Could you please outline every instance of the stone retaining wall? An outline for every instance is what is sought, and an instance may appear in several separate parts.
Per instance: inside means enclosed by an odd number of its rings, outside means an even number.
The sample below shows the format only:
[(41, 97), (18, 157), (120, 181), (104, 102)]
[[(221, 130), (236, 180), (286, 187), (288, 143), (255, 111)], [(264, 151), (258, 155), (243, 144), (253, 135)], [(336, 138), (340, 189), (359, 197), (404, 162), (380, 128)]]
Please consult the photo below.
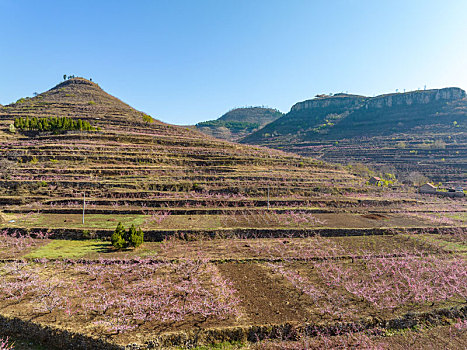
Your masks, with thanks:
[(409, 313), (401, 317), (388, 320), (381, 320), (371, 317), (356, 323), (339, 323), (332, 325), (286, 323), (278, 325), (261, 325), (232, 327), (212, 329), (200, 329), (162, 334), (143, 344), (131, 344), (124, 346), (111, 343), (101, 339), (94, 338), (60, 329), (42, 325), (12, 317), (0, 316), (0, 330), (5, 335), (25, 335), (55, 349), (94, 350), (138, 350), (159, 349), (172, 346), (191, 347), (216, 343), (227, 341), (256, 342), (263, 339), (293, 339), (299, 335), (315, 336), (318, 330), (332, 335), (356, 329), (363, 330), (377, 327), (393, 329), (400, 329), (411, 328), (421, 324), (435, 326), (451, 324), (455, 319), (467, 319), (467, 305), (458, 308), (442, 309), (424, 313)]
[[(257, 229), (253, 228), (237, 229), (192, 230), (144, 230), (144, 240), (148, 242), (159, 242), (168, 237), (174, 237), (184, 240), (213, 239), (236, 238), (260, 238), (307, 237), (318, 235), (324, 237), (365, 236), (382, 235), (389, 235), (409, 233), (414, 234), (428, 233), (433, 234), (448, 234), (461, 231), (467, 233), (467, 226), (460, 227), (423, 227), (401, 228), (329, 228), (303, 229)], [(105, 240), (109, 239), (114, 230), (112, 229), (97, 229), (93, 230), (73, 229), (67, 229), (29, 228), (31, 229), (7, 227), (0, 230), (5, 230), (10, 234), (16, 232), (24, 234), (30, 233), (32, 235), (41, 232), (49, 232), (54, 234), (49, 238), (56, 239), (100, 239)]]

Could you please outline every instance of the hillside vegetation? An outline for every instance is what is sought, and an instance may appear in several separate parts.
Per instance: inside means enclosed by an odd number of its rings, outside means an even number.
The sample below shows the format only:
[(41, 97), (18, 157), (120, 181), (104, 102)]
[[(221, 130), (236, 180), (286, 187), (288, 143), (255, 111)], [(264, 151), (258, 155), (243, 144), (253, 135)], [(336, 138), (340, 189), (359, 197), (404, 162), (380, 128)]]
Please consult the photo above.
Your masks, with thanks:
[(218, 119), (199, 123), (195, 126), (202, 132), (215, 137), (231, 141), (235, 141), (255, 131), (269, 123), (281, 117), (284, 114), (275, 109), (259, 107), (247, 107), (245, 108), (237, 108), (230, 111), (223, 115)]
[(331, 96), (323, 96), (295, 104), (289, 113), (242, 139), (243, 143), (258, 144), (339, 163), (363, 162), (378, 168), (386, 166), (401, 175), (413, 172), (419, 172), (436, 181), (463, 183), (467, 169), (467, 101), (464, 90), (456, 88), (435, 89), (377, 96), (372, 98), (358, 95), (338, 94)]

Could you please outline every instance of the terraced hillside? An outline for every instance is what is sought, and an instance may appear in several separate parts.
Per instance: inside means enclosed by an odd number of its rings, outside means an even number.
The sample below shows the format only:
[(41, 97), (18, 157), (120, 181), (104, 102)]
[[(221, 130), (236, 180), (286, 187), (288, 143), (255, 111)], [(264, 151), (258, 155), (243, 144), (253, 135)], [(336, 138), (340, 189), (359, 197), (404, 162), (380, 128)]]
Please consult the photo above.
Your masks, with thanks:
[(465, 184), (467, 157), (467, 101), (464, 90), (456, 88), (418, 91), (404, 93), (383, 95), (372, 98), (357, 95), (339, 94), (332, 96), (323, 96), (295, 104), (288, 114), (243, 139), (244, 143), (257, 144), (313, 157), (336, 163), (363, 162), (380, 169), (384, 166), (392, 167), (402, 177), (414, 172), (420, 172), (434, 181), (441, 181), (450, 184)]
[[(137, 215), (149, 217), (156, 212), (167, 209), (172, 214), (182, 214), (176, 223), (186, 228), (186, 215), (211, 214), (262, 211), (268, 206), (265, 197), (269, 191), (269, 205), (282, 213), (298, 204), (307, 207), (309, 211), (327, 211), (315, 205), (325, 205), (331, 194), (335, 194), (331, 201), (333, 206), (348, 206), (349, 199), (342, 195), (349, 193), (364, 193), (372, 189), (362, 185), (362, 180), (337, 167), (277, 151), (219, 141), (208, 137), (201, 133), (156, 121), (102, 91), (96, 84), (79, 77), (63, 82), (52, 89), (33, 98), (21, 100), (2, 109), (2, 160), (4, 164), (1, 183), (2, 195), (0, 202), (8, 206), (2, 211), (8, 215), (16, 215), (14, 225), (34, 226), (34, 221), (17, 217), (35, 211), (40, 213), (36, 223), (40, 226), (49, 221), (48, 215), (79, 215), (82, 210), (82, 198), (85, 191), (87, 196), (87, 214), (92, 215)], [(7, 128), (17, 118), (52, 117), (50, 116), (77, 118), (87, 121), (99, 131), (69, 131), (62, 133), (27, 130), (10, 133)], [(55, 227), (70, 227), (76, 224), (68, 217), (55, 223)], [(84, 227), (104, 224), (99, 221), (88, 220)], [(217, 222), (217, 215), (211, 224), (216, 228), (227, 226)]]
[[(452, 334), (449, 345), (462, 344), (467, 310), (465, 303), (467, 284), (465, 264), (466, 200), (420, 196), (403, 187), (396, 190), (365, 185), (366, 179), (352, 175), (341, 167), (279, 151), (218, 140), (192, 130), (159, 122), (102, 91), (97, 84), (75, 77), (36, 97), (21, 100), (0, 110), (0, 295), (0, 335), (29, 335), (50, 349), (150, 349), (176, 346), (184, 348), (228, 341), (227, 348), (271, 349), (288, 347), (289, 340), (315, 343), (337, 341), (378, 344), (397, 331), (425, 325), (435, 334)], [(108, 239), (120, 221), (127, 228), (132, 224), (144, 230), (145, 243), (137, 249), (114, 249)], [(49, 127), (54, 116), (57, 127)], [(391, 342), (405, 342), (399, 338), (391, 338)], [(85, 120), (93, 129), (83, 127)]]
[(281, 117), (283, 114), (279, 111), (275, 109), (259, 107), (248, 107), (244, 108), (236, 108), (226, 113), (217, 119), (199, 123), (196, 125), (197, 129), (207, 134), (221, 139), (225, 139), (231, 141), (236, 141), (242, 138)]

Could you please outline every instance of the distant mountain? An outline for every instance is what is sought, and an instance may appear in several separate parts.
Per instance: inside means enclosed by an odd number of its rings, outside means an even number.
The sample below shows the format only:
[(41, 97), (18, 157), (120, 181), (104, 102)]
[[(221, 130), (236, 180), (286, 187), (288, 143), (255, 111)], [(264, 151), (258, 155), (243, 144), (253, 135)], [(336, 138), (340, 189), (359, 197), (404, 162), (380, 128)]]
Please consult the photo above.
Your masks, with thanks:
[(445, 181), (454, 180), (461, 181), (467, 171), (467, 142), (466, 138), (467, 126), (467, 100), (465, 91), (459, 88), (444, 88), (382, 95), (375, 97), (345, 94), (327, 95), (320, 95), (316, 98), (295, 104), (287, 114), (242, 139), (241, 143), (256, 144), (280, 149), (339, 163), (360, 162), (369, 163), (377, 166), (390, 165), (401, 171), (419, 171), (434, 179)]
[(235, 141), (259, 129), (269, 123), (283, 116), (283, 113), (275, 109), (259, 107), (247, 107), (245, 108), (236, 108), (226, 113), (216, 120), (207, 121), (196, 124), (197, 129), (207, 134), (215, 137), (232, 141)]

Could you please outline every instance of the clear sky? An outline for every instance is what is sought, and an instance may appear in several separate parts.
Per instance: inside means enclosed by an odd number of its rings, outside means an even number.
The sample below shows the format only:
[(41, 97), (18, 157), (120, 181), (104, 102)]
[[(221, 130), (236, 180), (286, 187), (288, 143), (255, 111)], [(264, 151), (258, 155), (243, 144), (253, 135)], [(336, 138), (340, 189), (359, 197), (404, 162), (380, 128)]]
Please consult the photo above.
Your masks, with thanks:
[(287, 112), (293, 104), (321, 93), (347, 92), (369, 95), (406, 90), (455, 86), (467, 89), (467, 0), (192, 0), (76, 1), (0, 0), (0, 104), (8, 104), (22, 97), (47, 90), (57, 84), (65, 73), (91, 78), (107, 91), (133, 106), (163, 121), (175, 124), (189, 124), (216, 118), (233, 107), (265, 105)]

